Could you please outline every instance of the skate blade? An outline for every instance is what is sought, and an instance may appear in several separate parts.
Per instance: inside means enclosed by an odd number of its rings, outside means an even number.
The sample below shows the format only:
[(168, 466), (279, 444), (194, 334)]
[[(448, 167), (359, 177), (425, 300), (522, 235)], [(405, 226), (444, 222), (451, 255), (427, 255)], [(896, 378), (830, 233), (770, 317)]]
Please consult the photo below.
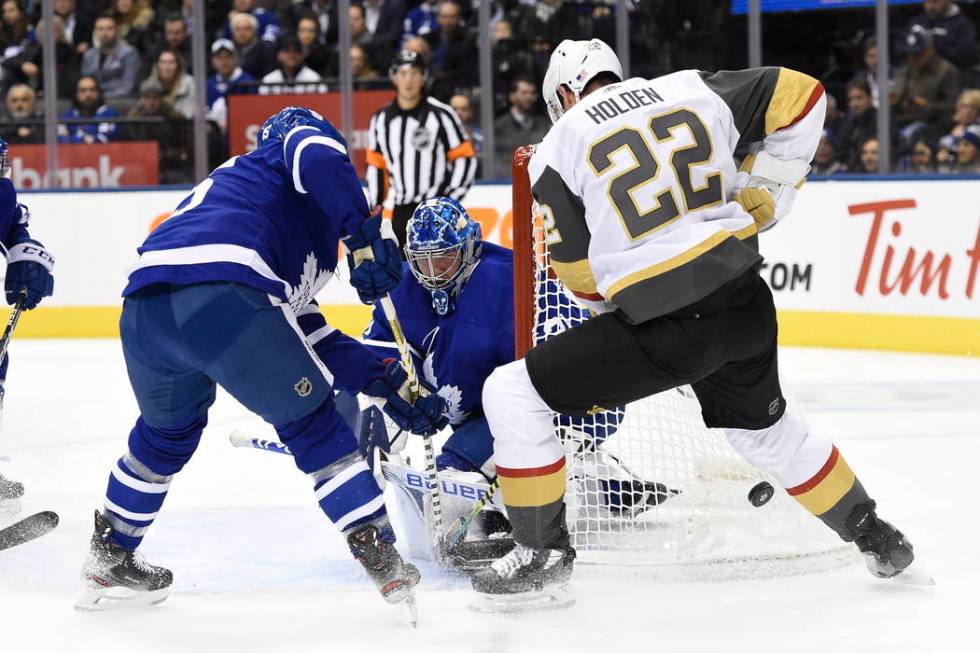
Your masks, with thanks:
[(915, 566), (909, 567), (889, 579), (895, 582), (906, 585), (927, 586), (932, 586), (936, 585), (935, 579)]
[(101, 586), (95, 587), (88, 586), (84, 588), (74, 604), (75, 610), (81, 612), (93, 612), (136, 609), (153, 606), (162, 603), (169, 595), (169, 588), (154, 591), (142, 592), (119, 587), (107, 588)]
[(403, 601), (410, 625), (415, 630), (418, 626), (418, 608), (416, 599), (413, 592)]
[(569, 608), (577, 601), (569, 584), (565, 583), (542, 590), (517, 594), (500, 594), (496, 595), (477, 593), (475, 597), (471, 599), (468, 605), (469, 609), (475, 612), (487, 614), (514, 614), (547, 610)]

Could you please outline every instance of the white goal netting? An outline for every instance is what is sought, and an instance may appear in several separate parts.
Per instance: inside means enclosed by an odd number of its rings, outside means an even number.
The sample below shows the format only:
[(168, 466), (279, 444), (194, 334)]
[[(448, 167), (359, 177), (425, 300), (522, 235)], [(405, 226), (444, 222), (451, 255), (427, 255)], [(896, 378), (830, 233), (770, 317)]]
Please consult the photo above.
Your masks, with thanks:
[[(746, 464), (733, 450), (722, 432), (705, 428), (698, 403), (688, 387), (662, 393), (585, 420), (556, 416), (556, 431), (567, 449), (567, 517), (573, 542), (583, 562), (642, 565), (665, 577), (719, 579), (800, 574), (840, 566), (854, 559), (853, 549), (797, 504), (773, 479)], [(527, 151), (517, 150), (514, 169), (515, 291), (518, 335), (518, 355), (540, 341), (574, 326), (587, 317), (550, 271), (542, 220), (533, 209), (526, 177)], [(758, 507), (750, 503), (750, 492), (765, 481), (776, 489), (770, 501)]]

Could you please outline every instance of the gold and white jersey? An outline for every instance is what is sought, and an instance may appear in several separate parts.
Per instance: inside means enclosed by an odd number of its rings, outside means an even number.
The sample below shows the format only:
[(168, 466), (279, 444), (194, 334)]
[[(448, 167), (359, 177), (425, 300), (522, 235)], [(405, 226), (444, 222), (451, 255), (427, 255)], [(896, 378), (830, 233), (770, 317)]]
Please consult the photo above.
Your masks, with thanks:
[(748, 175), (739, 175), (733, 156), (738, 144), (762, 141), (762, 148), (779, 159), (813, 159), (823, 121), (823, 88), (815, 79), (785, 68), (761, 68), (711, 74), (688, 70), (652, 79), (634, 78), (593, 91), (564, 114), (536, 149), (529, 166), (532, 189), (544, 218), (553, 268), (565, 285), (588, 306), (601, 312), (618, 308), (630, 322), (639, 323), (687, 306), (760, 263), (755, 220), (731, 198)]

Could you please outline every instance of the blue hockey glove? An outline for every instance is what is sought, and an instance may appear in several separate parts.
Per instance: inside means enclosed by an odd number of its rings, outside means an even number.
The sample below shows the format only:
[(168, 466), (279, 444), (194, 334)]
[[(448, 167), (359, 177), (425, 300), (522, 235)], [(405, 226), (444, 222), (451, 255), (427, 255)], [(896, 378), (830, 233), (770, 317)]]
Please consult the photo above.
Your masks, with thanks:
[(412, 401), (407, 372), (399, 361), (392, 361), (387, 366), (383, 376), (370, 382), (363, 391), (366, 394), (386, 399), (383, 410), (399, 427), (417, 435), (430, 436), (442, 429), (448, 424), (448, 405), (444, 398), (435, 393)]
[(388, 221), (382, 221), (380, 212), (362, 222), (357, 232), (344, 239), (350, 271), (350, 283), (357, 291), (362, 303), (371, 304), (395, 288), (401, 278), (403, 269), (397, 240)]
[(22, 290), (26, 288), (25, 309), (30, 310), (36, 307), (42, 299), (52, 294), (54, 282), (52, 274), (54, 259), (40, 242), (33, 240), (27, 240), (11, 247), (8, 253), (8, 262), (5, 281), (5, 293), (8, 304), (14, 304)]

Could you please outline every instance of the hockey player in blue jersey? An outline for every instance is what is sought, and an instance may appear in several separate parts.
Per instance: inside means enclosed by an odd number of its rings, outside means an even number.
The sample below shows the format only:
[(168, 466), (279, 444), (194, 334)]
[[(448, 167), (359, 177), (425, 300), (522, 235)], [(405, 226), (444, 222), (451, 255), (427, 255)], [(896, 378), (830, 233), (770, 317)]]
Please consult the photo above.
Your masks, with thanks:
[(334, 406), (334, 388), (381, 398), (386, 412), (403, 428), (418, 433), (432, 433), (446, 424), (446, 402), (435, 395), (412, 402), (405, 370), (397, 363), (386, 364), (363, 345), (328, 326), (313, 298), (334, 273), (340, 241), (347, 251), (352, 284), (366, 303), (375, 300), (396, 286), (402, 272), (397, 243), (376, 214), (371, 216), (348, 155), (346, 142), (328, 121), (309, 109), (290, 107), (269, 118), (260, 130), (257, 150), (228, 160), (193, 190), (139, 248), (140, 258), (130, 272), (120, 325), (125, 361), (140, 413), (124, 454), (111, 469), (103, 512), (95, 515), (95, 531), (83, 572), (86, 588), (76, 605), (81, 611), (111, 607), (116, 599), (155, 604), (165, 598), (173, 577), (169, 570), (146, 563), (136, 550), (164, 502), (171, 481), (196, 450), (218, 384), (275, 427), (281, 440), (291, 448), (298, 468), (310, 476), (321, 509), (346, 538), (352, 552), (389, 603), (410, 599), (420, 574), (397, 553), (381, 492), (356, 446), (355, 437)]
[[(493, 459), (493, 439), (481, 406), (484, 381), (494, 369), (515, 359), (513, 255), (509, 249), (482, 241), (480, 225), (471, 219), (462, 206), (452, 198), (436, 198), (419, 204), (408, 224), (405, 251), (408, 270), (391, 296), (423, 382), (447, 400), (452, 431), (436, 460), (438, 469), (467, 473), (478, 472), (489, 482), (497, 475)], [(549, 332), (560, 331), (589, 317), (586, 311), (549, 280), (542, 281), (550, 286), (539, 295), (535, 327), (541, 340)], [(655, 505), (669, 495), (664, 485), (641, 480), (597, 479), (607, 506), (614, 510), (642, 505)], [(556, 417), (556, 428), (583, 450), (592, 450), (615, 431), (619, 422), (618, 412), (606, 412), (586, 418)], [(372, 320), (364, 334), (364, 343), (383, 356), (393, 355), (397, 349), (389, 324), (381, 308), (376, 306)], [(484, 514), (484, 531), (506, 528), (494, 511)], [(367, 443), (384, 447), (387, 443)]]
[[(7, 303), (13, 305), (22, 297), (22, 305), (27, 311), (35, 308), (43, 298), (51, 295), (53, 291), (53, 280), (52, 273), (54, 260), (41, 243), (31, 238), (28, 230), (29, 212), (26, 206), (17, 202), (17, 194), (10, 177), (7, 142), (0, 138), (0, 247), (7, 261), (4, 286)], [(19, 509), (18, 499), (24, 494), (24, 485), (0, 476), (0, 517), (14, 515)], [(0, 412), (3, 408), (4, 388), (8, 366), (8, 355), (0, 363)]]

